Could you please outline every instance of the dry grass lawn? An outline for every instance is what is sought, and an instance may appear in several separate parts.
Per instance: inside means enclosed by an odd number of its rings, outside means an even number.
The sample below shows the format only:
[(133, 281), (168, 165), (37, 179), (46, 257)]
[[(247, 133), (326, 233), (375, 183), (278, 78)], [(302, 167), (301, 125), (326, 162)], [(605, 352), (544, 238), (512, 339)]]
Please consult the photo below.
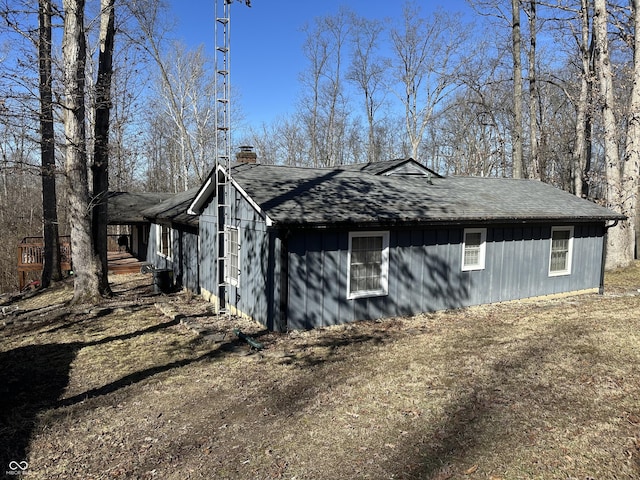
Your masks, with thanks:
[[(519, 302), (285, 334), (268, 333), (248, 321), (217, 319), (199, 298), (185, 295), (153, 296), (146, 276), (115, 276), (117, 296), (98, 308), (64, 307), (72, 292), (68, 285), (7, 305), (0, 326), (0, 474), (16, 478), (17, 469), (29, 479), (409, 479), (640, 479), (640, 263), (632, 268), (608, 274), (606, 294)], [(231, 333), (235, 326), (255, 336), (266, 347), (260, 352), (252, 351)]]

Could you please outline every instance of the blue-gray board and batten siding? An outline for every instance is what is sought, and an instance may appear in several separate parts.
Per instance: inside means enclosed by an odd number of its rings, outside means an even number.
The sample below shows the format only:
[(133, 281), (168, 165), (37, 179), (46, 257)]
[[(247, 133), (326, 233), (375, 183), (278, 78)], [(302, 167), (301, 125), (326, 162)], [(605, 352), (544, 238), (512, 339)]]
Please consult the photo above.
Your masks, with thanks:
[[(237, 195), (232, 203), (233, 227), (237, 227), (240, 234), (240, 272), (238, 285), (230, 288), (228, 295), (231, 304), (239, 311), (273, 330), (306, 329), (356, 321), (406, 315), (551, 294), (597, 288), (600, 281), (604, 227), (602, 223), (575, 223), (571, 273), (567, 275), (549, 276), (549, 263), (552, 227), (563, 224), (523, 224), (444, 226), (389, 229), (388, 295), (347, 299), (347, 271), (349, 232), (358, 230), (298, 228), (282, 231), (276, 226), (268, 227), (262, 216), (242, 196)], [(212, 293), (217, 292), (218, 279), (216, 258), (218, 235), (214, 201), (200, 215), (200, 233), (203, 249), (200, 254), (202, 287)], [(464, 228), (487, 227), (485, 265), (483, 270), (462, 271), (462, 240)]]
[[(281, 277), (280, 272), (281, 243), (276, 229), (269, 228), (260, 213), (243, 197), (236, 190), (232, 188), (231, 213), (232, 222), (227, 226), (237, 228), (239, 233), (239, 280), (237, 285), (230, 286), (227, 295), (231, 305), (241, 313), (249, 317), (273, 330), (283, 330), (276, 323), (281, 317), (280, 281)], [(200, 266), (201, 272), (200, 285), (203, 290), (215, 296), (212, 300), (217, 302), (219, 279), (217, 258), (219, 250), (218, 222), (217, 205), (212, 201), (200, 214), (199, 225), (201, 241)]]
[(347, 299), (348, 231), (301, 231), (291, 233), (288, 239), (289, 257), (287, 327), (291, 329), (305, 329), (363, 320), (406, 315), (574, 291), (597, 288), (600, 282), (602, 244), (604, 228), (602, 224), (576, 224), (574, 230), (572, 271), (569, 275), (549, 276), (549, 260), (551, 244), (551, 225), (493, 225), (487, 228), (485, 269), (462, 272), (462, 239), (464, 227), (442, 227), (390, 230), (389, 251), (388, 295), (363, 298)]
[(171, 231), (171, 257), (166, 257), (158, 252), (158, 225), (153, 223), (150, 228), (149, 239), (147, 250), (147, 261), (157, 268), (164, 269), (172, 269), (174, 282), (178, 287), (182, 287), (190, 290), (195, 293), (199, 293), (200, 282), (199, 275), (198, 255), (199, 245), (199, 236), (196, 229), (178, 225), (173, 225)]

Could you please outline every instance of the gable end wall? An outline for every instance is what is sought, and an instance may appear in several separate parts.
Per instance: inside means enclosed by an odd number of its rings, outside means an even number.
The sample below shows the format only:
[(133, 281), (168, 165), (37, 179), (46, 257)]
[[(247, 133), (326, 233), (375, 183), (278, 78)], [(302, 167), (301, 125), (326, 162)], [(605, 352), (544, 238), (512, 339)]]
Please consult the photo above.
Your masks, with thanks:
[[(240, 269), (238, 285), (229, 287), (228, 297), (234, 314), (251, 318), (271, 329), (275, 329), (274, 320), (279, 317), (278, 298), (279, 285), (276, 280), (279, 276), (279, 247), (280, 243), (275, 230), (268, 227), (264, 219), (238, 191), (232, 188), (231, 217), (229, 225), (239, 229), (240, 255), (239, 259)], [(201, 243), (200, 264), (202, 295), (217, 306), (219, 302), (218, 295), (218, 221), (217, 204), (212, 200), (199, 217)]]

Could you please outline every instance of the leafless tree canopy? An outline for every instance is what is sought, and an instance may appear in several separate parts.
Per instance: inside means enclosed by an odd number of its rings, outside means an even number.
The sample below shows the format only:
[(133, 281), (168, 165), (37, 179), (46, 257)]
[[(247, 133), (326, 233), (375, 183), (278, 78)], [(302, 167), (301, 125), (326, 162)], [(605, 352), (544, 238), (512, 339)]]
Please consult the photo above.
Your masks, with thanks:
[[(299, 96), (289, 113), (268, 124), (242, 126), (242, 92), (233, 91), (234, 145), (254, 144), (261, 162), (305, 166), (324, 166), (410, 156), (442, 174), (536, 178), (606, 205), (635, 219), (637, 210), (640, 94), (638, 90), (637, 2), (592, 0), (470, 0), (471, 14), (462, 16), (450, 11), (426, 12), (420, 1), (400, 3), (394, 18), (378, 18), (375, 13), (357, 14), (346, 6), (301, 25), (307, 39), (300, 46), (306, 61), (300, 68)], [(56, 178), (58, 192), (64, 192), (70, 182), (92, 184), (91, 170), (85, 179), (73, 165), (75, 152), (83, 165), (93, 165), (96, 149), (95, 126), (102, 101), (97, 89), (101, 7), (99, 0), (87, 0), (83, 25), (86, 41), (86, 68), (83, 72), (85, 113), (77, 131), (84, 126), (84, 141), (63, 128), (63, 119), (81, 107), (68, 104), (73, 95), (62, 86), (72, 72), (63, 55), (62, 31), (70, 6), (84, 2), (51, 0), (51, 74), (44, 76), (39, 60), (39, 24), (38, 5), (26, 0), (4, 0), (0, 6), (0, 211), (6, 233), (0, 254), (2, 290), (16, 288), (13, 245), (26, 235), (42, 235), (50, 199), (43, 203), (41, 152), (53, 144), (47, 178)], [(110, 189), (180, 191), (200, 183), (213, 164), (215, 100), (213, 62), (203, 47), (188, 48), (174, 37), (172, 17), (160, 1), (128, 0), (120, 3), (114, 19), (117, 35), (113, 55), (108, 144)], [(633, 256), (635, 225), (633, 220), (611, 230), (609, 252), (623, 252), (611, 265), (627, 264)], [(85, 212), (70, 208), (67, 195), (56, 194), (58, 232), (65, 235)], [(40, 92), (50, 79), (53, 134), (46, 134)]]

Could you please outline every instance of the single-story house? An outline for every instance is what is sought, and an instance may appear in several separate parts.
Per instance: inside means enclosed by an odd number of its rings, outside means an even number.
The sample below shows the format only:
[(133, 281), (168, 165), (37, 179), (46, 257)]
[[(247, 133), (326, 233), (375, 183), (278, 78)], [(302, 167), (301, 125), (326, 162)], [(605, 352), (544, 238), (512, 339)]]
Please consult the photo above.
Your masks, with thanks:
[(301, 168), (250, 163), (233, 166), (230, 173), (218, 166), (200, 188), (185, 193), (169, 207), (163, 204), (144, 214), (153, 222), (148, 252), (154, 264), (173, 268), (185, 278), (187, 266), (199, 280), (187, 283), (208, 299), (237, 314), (249, 317), (274, 330), (306, 329), (355, 321), (397, 316), (567, 292), (599, 290), (602, 282), (606, 228), (624, 216), (538, 181), (497, 178), (442, 177), (409, 158), (395, 161), (327, 168)]

